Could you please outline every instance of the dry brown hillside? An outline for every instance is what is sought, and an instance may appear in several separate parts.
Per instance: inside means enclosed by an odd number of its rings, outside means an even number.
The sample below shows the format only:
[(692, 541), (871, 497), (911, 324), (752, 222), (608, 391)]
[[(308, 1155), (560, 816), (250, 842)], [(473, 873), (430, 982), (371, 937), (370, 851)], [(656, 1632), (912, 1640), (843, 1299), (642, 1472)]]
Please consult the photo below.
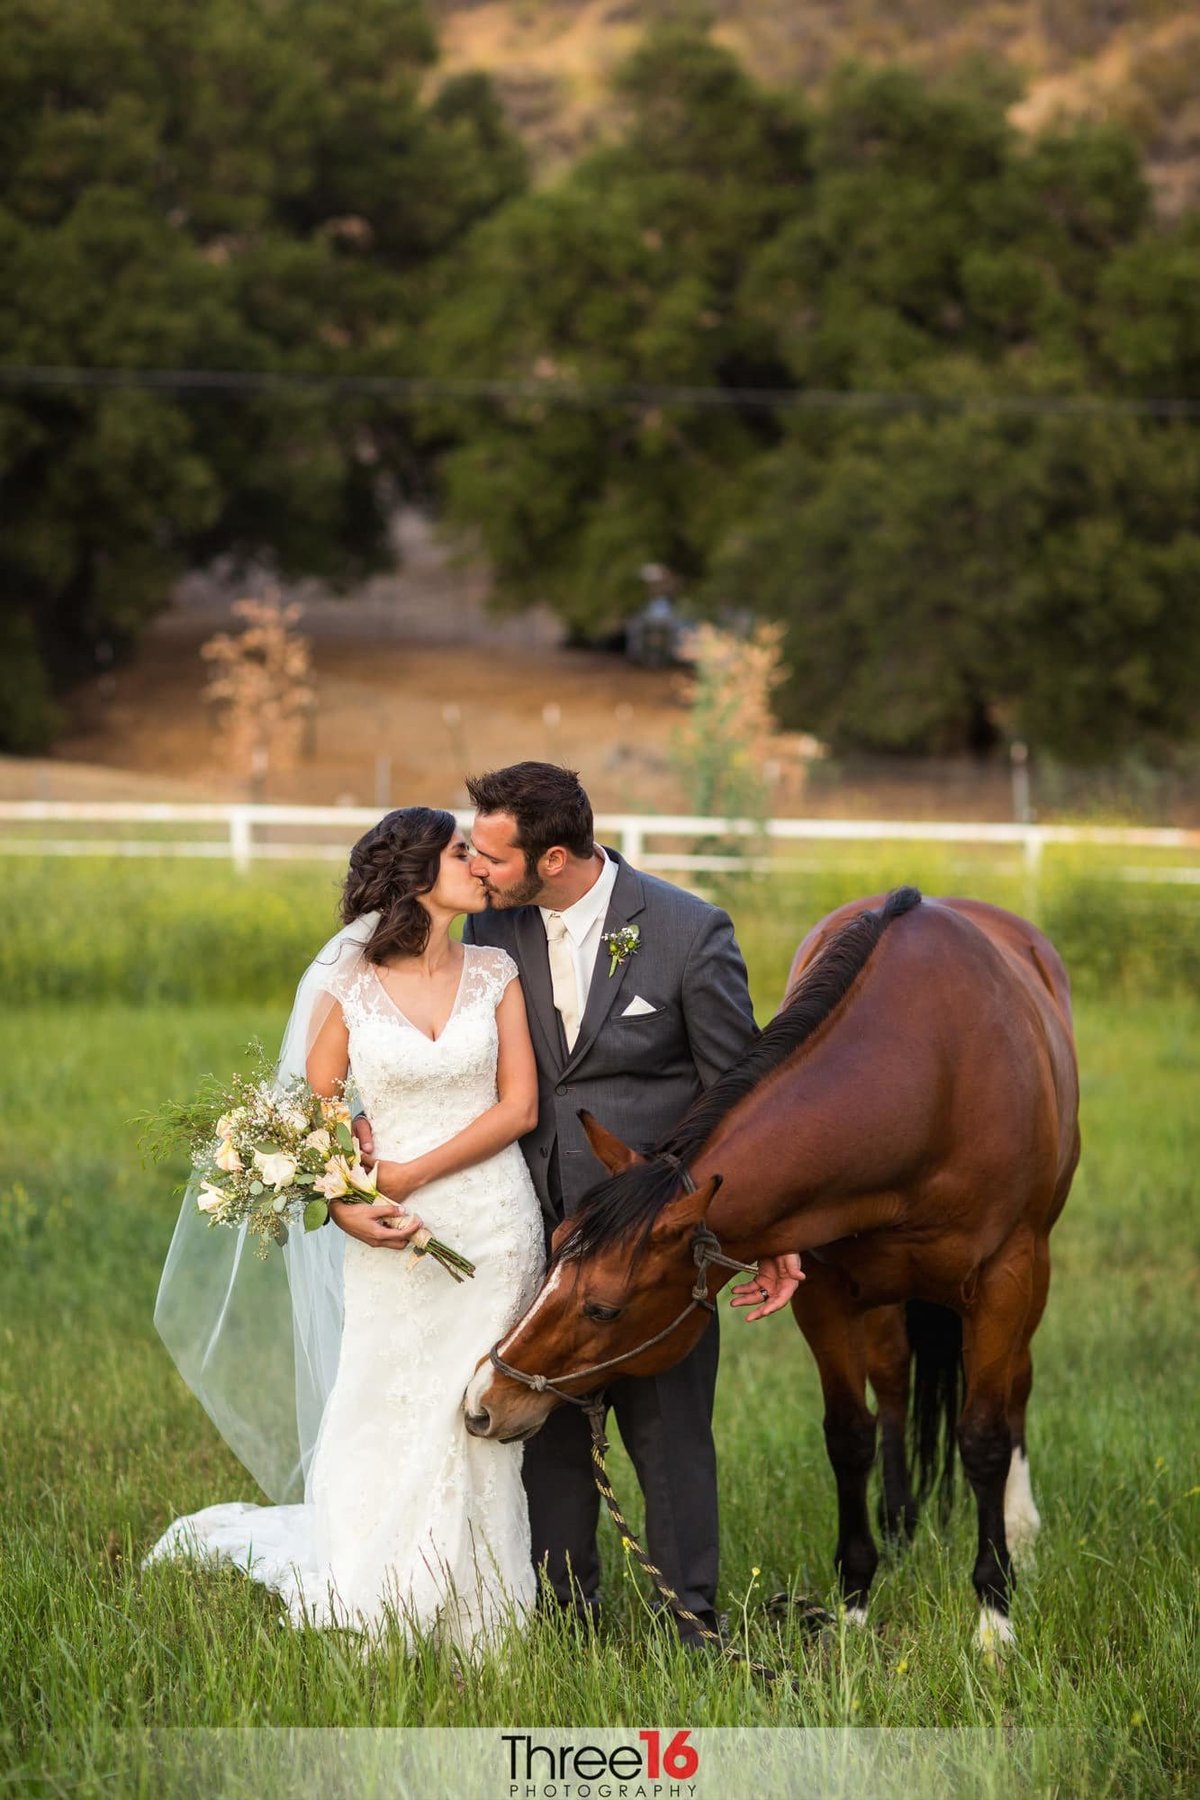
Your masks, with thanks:
[[(765, 80), (817, 90), (832, 68), (846, 58), (900, 61), (936, 74), (975, 54), (1011, 63), (1026, 89), (1013, 117), (1020, 126), (1038, 128), (1055, 117), (1117, 120), (1137, 134), (1161, 210), (1166, 216), (1200, 202), (1200, 6), (1193, 0), (729, 0), (712, 0), (715, 34)], [(541, 171), (548, 175), (604, 133), (609, 113), (608, 76), (648, 24), (680, 7), (657, 0), (432, 0), (442, 35), (444, 68), (484, 68), (492, 74), (516, 124), (532, 144)]]
[[(679, 780), (672, 747), (684, 715), (679, 674), (634, 668), (620, 656), (563, 649), (556, 621), (538, 612), (500, 619), (487, 610), (488, 581), (483, 566), (453, 556), (421, 516), (405, 512), (394, 521), (401, 566), (342, 601), (324, 597), (314, 583), (288, 593), (304, 605), (303, 630), (313, 643), (317, 707), (303, 757), (295, 767), (269, 770), (259, 798), (286, 803), (466, 802), (463, 773), (527, 757), (547, 757), (580, 768), (598, 808), (633, 812), (690, 810), (689, 789)], [(180, 585), (172, 608), (146, 633), (129, 665), (79, 687), (65, 699), (66, 728), (49, 759), (0, 758), (0, 800), (227, 800), (248, 798), (247, 779), (222, 756), (217, 722), (201, 696), (209, 672), (198, 653), (205, 638), (233, 624), (229, 607), (241, 589), (197, 574)], [(818, 766), (812, 786), (805, 784), (795, 735), (776, 738), (773, 811), (833, 816), (1006, 818), (1012, 803), (1005, 770), (972, 763)]]

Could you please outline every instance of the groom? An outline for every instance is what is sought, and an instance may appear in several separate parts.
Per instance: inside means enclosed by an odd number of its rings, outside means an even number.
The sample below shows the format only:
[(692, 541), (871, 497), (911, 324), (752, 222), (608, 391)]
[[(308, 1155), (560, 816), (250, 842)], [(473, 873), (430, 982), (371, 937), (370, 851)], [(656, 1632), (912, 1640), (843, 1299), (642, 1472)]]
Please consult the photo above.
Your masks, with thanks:
[[(757, 1035), (742, 957), (726, 913), (670, 884), (636, 871), (618, 855), (594, 844), (592, 807), (574, 772), (549, 764), (526, 761), (467, 781), (475, 808), (471, 870), (485, 886), (490, 910), (466, 918), (464, 941), (503, 946), (514, 958), (521, 974), (538, 1068), (540, 1117), (521, 1144), (544, 1212), (547, 1238), (602, 1176), (577, 1117), (585, 1108), (631, 1147), (645, 1152), (667, 1136), (699, 1094), (740, 1059)], [(711, 1426), (719, 1341), (715, 1317), (689, 1355), (660, 1375), (616, 1379), (608, 1396), (645, 1497), (647, 1550), (685, 1606), (715, 1630), (718, 1557), (716, 1462)], [(525, 1446), (524, 1465), (535, 1564), (544, 1565), (559, 1603), (591, 1617), (599, 1606), (598, 1497), (592, 1474), (589, 1424), (580, 1409), (562, 1406)], [(761, 1264), (762, 1316), (784, 1305), (796, 1286), (797, 1260), (788, 1256)], [(637, 944), (622, 957), (614, 954), (613, 933)]]

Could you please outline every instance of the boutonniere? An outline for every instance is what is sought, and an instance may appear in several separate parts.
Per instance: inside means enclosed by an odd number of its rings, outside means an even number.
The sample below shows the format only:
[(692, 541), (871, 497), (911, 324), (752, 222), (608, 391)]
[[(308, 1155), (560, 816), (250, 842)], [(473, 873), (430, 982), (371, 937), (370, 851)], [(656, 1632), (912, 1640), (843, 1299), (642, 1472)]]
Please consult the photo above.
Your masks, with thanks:
[(630, 924), (603, 935), (601, 941), (610, 956), (609, 978), (615, 974), (619, 966), (623, 965), (639, 948), (640, 940), (640, 933), (638, 925)]

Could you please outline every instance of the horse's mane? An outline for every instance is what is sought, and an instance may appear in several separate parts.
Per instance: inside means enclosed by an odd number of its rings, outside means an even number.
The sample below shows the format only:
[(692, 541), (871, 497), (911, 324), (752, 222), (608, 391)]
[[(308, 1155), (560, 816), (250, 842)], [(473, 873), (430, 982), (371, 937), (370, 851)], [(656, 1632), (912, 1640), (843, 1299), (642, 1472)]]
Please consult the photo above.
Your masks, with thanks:
[(701, 1095), (666, 1139), (656, 1146), (649, 1160), (599, 1182), (585, 1196), (553, 1261), (588, 1256), (615, 1244), (636, 1239), (634, 1255), (643, 1248), (659, 1212), (680, 1190), (681, 1178), (676, 1162), (689, 1163), (734, 1107), (806, 1042), (847, 996), (889, 924), (921, 903), (921, 893), (909, 885), (892, 891), (878, 910), (861, 912), (842, 926), (791, 988), (780, 1010), (740, 1061)]

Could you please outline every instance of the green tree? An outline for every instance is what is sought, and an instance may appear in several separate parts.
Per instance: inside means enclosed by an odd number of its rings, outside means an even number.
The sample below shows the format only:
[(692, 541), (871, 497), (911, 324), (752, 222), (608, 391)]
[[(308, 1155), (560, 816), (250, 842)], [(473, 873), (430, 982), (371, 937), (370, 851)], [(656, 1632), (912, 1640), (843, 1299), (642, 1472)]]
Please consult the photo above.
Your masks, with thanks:
[[(457, 293), (436, 321), (436, 350), (447, 370), (593, 385), (667, 382), (845, 391), (848, 404), (806, 411), (562, 410), (532, 397), (499, 403), (485, 420), (440, 419), (453, 439), (443, 468), (451, 513), (479, 527), (505, 595), (516, 604), (548, 598), (567, 620), (592, 625), (627, 614), (640, 598), (633, 576), (640, 562), (669, 562), (711, 611), (746, 608), (787, 624), (788, 716), (837, 744), (900, 751), (985, 747), (1010, 730), (1070, 759), (1103, 756), (1130, 744), (1158, 748), (1190, 731), (1198, 669), (1195, 566), (1200, 522), (1196, 426), (1053, 412), (1063, 398), (1200, 392), (1200, 310), (1194, 278), (1196, 224), (1156, 232), (1134, 144), (1118, 130), (1090, 126), (1024, 141), (1006, 119), (1013, 90), (980, 66), (933, 87), (908, 70), (845, 68), (810, 116), (760, 86), (696, 31), (675, 27), (653, 35), (619, 77), (621, 137), (582, 160), (562, 183), (508, 206), (469, 240)], [(925, 408), (863, 411), (852, 399), (862, 389), (922, 397)], [(1036, 402), (1025, 414), (988, 408), (1014, 392)]]
[(1087, 321), (1112, 255), (1136, 239), (1148, 219), (1149, 198), (1132, 143), (1117, 132), (1088, 128), (1023, 143), (1008, 124), (1002, 95), (976, 73), (932, 89), (908, 71), (848, 69), (834, 82), (815, 126), (813, 202), (762, 246), (745, 275), (743, 307), (777, 341), (797, 386), (890, 390), (939, 385), (938, 367), (946, 357), (972, 359), (1009, 377), (1018, 390), (1045, 382), (1087, 384), (1091, 353)]
[[(414, 374), (422, 367), (421, 334), (449, 252), (465, 231), (525, 185), (525, 160), (484, 81), (467, 76), (422, 97), (437, 48), (419, 0), (366, 0), (348, 11), (329, 0), (152, 0), (132, 11), (115, 0), (0, 0), (0, 332), (8, 365)], [(11, 386), (0, 391), (0, 462), (8, 524), (0, 551), (6, 618), (0, 673), (0, 743), (32, 749), (51, 729), (50, 689), (88, 666), (99, 643), (121, 649), (164, 602), (180, 568), (218, 552), (273, 557), (281, 569), (344, 582), (386, 561), (386, 512), (397, 481), (410, 479), (418, 456), (407, 421), (364, 400), (333, 402), (315, 392), (208, 394)]]
[[(763, 91), (730, 56), (690, 29), (670, 25), (652, 34), (620, 75), (617, 93), (623, 127), (619, 139), (585, 157), (558, 185), (512, 203), (475, 233), (462, 259), (454, 295), (434, 322), (434, 355), (445, 373), (595, 387), (671, 383), (722, 388), (777, 384), (784, 376), (772, 340), (738, 312), (737, 290), (752, 249), (802, 202), (809, 183), (807, 120), (795, 100)], [(694, 578), (743, 506), (742, 476), (778, 431), (769, 416), (735, 408), (665, 412), (652, 401), (609, 409), (549, 407), (534, 395), (497, 403), (486, 415), (443, 407), (430, 414), (429, 429), (450, 445), (442, 469), (449, 514), (479, 531), (510, 604), (548, 598), (569, 622), (595, 627), (622, 618), (639, 599), (638, 567), (653, 560)]]
[(767, 617), (788, 620), (786, 715), (844, 749), (859, 746), (899, 752), (982, 748), (1006, 731), (1071, 761), (1101, 760), (1134, 746), (1158, 752), (1193, 731), (1200, 664), (1200, 436), (1193, 427), (1110, 417), (1002, 418), (910, 416), (843, 433), (832, 453), (820, 459), (797, 443), (773, 460), (770, 486), (753, 520), (727, 542), (709, 580), (712, 602), (734, 595)]
[(976, 81), (929, 91), (910, 73), (851, 71), (836, 82), (814, 131), (814, 203), (766, 244), (746, 274), (743, 306), (778, 343), (799, 386), (909, 391), (933, 400), (1040, 396), (1050, 409), (1044, 418), (975, 410), (896, 417), (845, 410), (798, 416), (783, 445), (760, 459), (755, 501), (713, 558), (704, 595), (712, 606), (736, 602), (788, 621), (789, 716), (840, 745), (907, 751), (985, 746), (1010, 729), (1072, 760), (1100, 757), (1135, 743), (1156, 749), (1190, 731), (1197, 670), (1193, 569), (1198, 528), (1196, 426), (1052, 414), (1056, 398), (1196, 391), (1200, 317), (1187, 275), (1195, 230), (1156, 234), (1133, 146), (1116, 131), (1087, 129), (1021, 143)]
[(1105, 367), (1120, 392), (1146, 398), (1172, 395), (1200, 401), (1200, 215), (1185, 215), (1176, 228), (1148, 233), (1120, 250), (1104, 268), (1099, 285), (1095, 311), (1097, 344)]
[(1026, 646), (1013, 682), (1020, 734), (1071, 761), (1102, 761), (1135, 748), (1158, 756), (1195, 733), (1200, 675), (1200, 430), (1197, 425), (1108, 418), (1083, 421), (1058, 419), (1040, 431), (1036, 534), (1016, 588), (1016, 648)]

